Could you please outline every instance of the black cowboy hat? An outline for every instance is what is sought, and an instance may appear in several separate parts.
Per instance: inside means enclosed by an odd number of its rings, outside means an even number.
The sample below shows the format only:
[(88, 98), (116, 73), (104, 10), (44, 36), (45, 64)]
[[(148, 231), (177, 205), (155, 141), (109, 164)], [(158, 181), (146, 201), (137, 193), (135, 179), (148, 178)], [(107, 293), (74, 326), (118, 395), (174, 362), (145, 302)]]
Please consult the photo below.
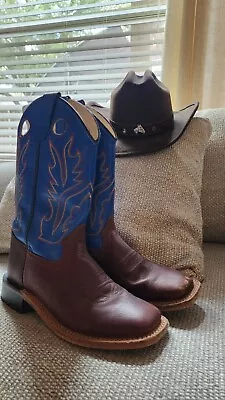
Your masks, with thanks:
[(168, 90), (157, 78), (151, 71), (147, 70), (143, 76), (138, 76), (131, 70), (117, 88), (113, 90), (111, 96), (110, 109), (102, 106), (94, 102), (89, 102), (90, 105), (98, 110), (112, 125), (117, 135), (116, 154), (120, 156), (150, 153), (156, 152), (169, 146), (176, 142), (184, 132), (198, 108), (199, 102), (192, 104), (181, 110), (174, 112), (172, 108), (170, 94)]

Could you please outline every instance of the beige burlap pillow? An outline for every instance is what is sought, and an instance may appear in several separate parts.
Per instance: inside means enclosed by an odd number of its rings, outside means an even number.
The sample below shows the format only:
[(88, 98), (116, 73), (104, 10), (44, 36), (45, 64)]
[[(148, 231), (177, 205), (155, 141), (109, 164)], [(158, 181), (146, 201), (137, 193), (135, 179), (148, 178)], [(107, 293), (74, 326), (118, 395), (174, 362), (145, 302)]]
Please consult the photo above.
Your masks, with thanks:
[(15, 178), (13, 178), (7, 187), (0, 203), (0, 253), (5, 253), (9, 251), (11, 236), (11, 228), (12, 222), (14, 218), (15, 212)]
[(203, 173), (202, 194), (201, 198), (203, 219), (203, 224), (204, 240), (207, 241), (225, 243), (225, 109), (213, 109), (209, 110), (200, 111), (199, 114), (207, 118), (209, 118), (212, 125), (212, 133), (205, 154), (204, 166)]
[(204, 265), (202, 247), (202, 219), (200, 199), (201, 190), (204, 153), (211, 133), (211, 126), (209, 121), (199, 118), (194, 118), (191, 122), (183, 136), (173, 146), (155, 154), (140, 156), (116, 158), (116, 223), (121, 236), (134, 248), (147, 258), (159, 263), (184, 271), (187, 275), (196, 277), (201, 280), (203, 279)]

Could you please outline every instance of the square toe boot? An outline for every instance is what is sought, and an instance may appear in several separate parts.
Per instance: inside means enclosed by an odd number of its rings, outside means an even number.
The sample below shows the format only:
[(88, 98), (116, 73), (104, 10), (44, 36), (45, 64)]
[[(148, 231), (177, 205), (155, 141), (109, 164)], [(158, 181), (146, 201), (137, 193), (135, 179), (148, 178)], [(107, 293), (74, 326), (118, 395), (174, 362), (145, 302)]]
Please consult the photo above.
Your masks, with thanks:
[(12, 308), (20, 312), (35, 310), (40, 317), (55, 334), (71, 343), (87, 347), (107, 349), (121, 349), (145, 347), (157, 342), (166, 333), (168, 322), (156, 307), (136, 297), (112, 281), (86, 250), (86, 223), (90, 210), (96, 166), (96, 157), (99, 138), (99, 129), (91, 113), (83, 106), (75, 102), (71, 105), (59, 94), (49, 94), (39, 98), (29, 105), (25, 111), (18, 126), (17, 170), (16, 177), (16, 215), (13, 224), (8, 270), (4, 276), (1, 297)]
[(194, 302), (197, 296), (201, 285), (198, 280), (185, 277), (181, 272), (168, 267), (156, 264), (143, 257), (129, 246), (121, 237), (117, 231), (114, 222), (114, 199), (115, 177), (115, 134), (111, 126), (108, 122), (95, 108), (87, 106), (96, 118), (101, 134), (100, 140), (98, 146), (97, 164), (96, 175), (92, 200), (91, 211), (86, 228), (87, 234), (87, 246), (89, 251), (92, 256), (112, 279), (131, 293), (140, 298), (155, 305), (164, 311), (176, 310), (188, 307)]

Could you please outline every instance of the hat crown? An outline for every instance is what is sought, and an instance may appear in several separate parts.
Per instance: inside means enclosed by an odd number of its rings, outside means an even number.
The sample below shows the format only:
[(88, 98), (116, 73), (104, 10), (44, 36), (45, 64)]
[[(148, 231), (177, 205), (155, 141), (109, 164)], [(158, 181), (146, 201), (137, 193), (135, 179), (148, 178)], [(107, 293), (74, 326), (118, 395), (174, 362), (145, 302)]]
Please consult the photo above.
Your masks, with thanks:
[(130, 71), (118, 87), (114, 89), (111, 95), (110, 114), (110, 119), (117, 124), (122, 126), (157, 123), (171, 118), (173, 113), (170, 95), (168, 90), (157, 78), (151, 71), (147, 70), (142, 77), (138, 75), (133, 71)]

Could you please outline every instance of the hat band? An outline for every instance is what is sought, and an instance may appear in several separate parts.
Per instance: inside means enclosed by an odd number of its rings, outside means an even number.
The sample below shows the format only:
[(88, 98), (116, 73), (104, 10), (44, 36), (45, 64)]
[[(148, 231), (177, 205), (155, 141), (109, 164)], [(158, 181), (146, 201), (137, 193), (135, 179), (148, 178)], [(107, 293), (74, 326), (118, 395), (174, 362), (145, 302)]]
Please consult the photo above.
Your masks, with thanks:
[(128, 137), (129, 136), (135, 137), (150, 136), (166, 133), (168, 133), (168, 131), (173, 129), (174, 125), (174, 118), (172, 113), (172, 117), (168, 119), (160, 122), (148, 124), (141, 124), (126, 126), (122, 126), (118, 124), (111, 120), (112, 121), (110, 121), (116, 132), (118, 136)]

